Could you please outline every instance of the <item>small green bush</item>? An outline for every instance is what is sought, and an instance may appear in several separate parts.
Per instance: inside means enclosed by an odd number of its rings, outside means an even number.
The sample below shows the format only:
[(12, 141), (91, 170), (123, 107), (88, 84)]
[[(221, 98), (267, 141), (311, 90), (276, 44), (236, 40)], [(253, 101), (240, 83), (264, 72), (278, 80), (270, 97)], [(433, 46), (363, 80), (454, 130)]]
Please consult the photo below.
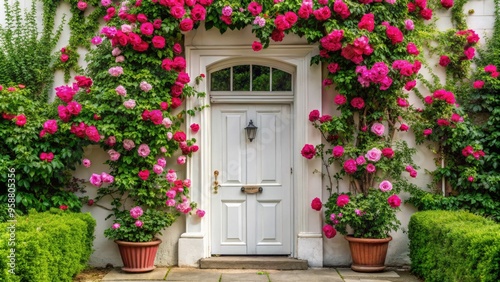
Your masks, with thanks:
[[(92, 247), (94, 236), (95, 221), (90, 214), (75, 213), (53, 209), (49, 212), (38, 213), (32, 212), (25, 216), (16, 217), (14, 246), (12, 245), (11, 234), (8, 228), (13, 223), (9, 222), (1, 223), (0, 244), (0, 281), (25, 282), (72, 281), (74, 276), (84, 269), (92, 252)], [(15, 275), (8, 273), (12, 266), (9, 266), (11, 253), (15, 253)], [(15, 252), (10, 251), (15, 247)]]
[(425, 211), (415, 213), (410, 220), (409, 227), (410, 253), (412, 272), (430, 282), (436, 281), (440, 282), (455, 281), (466, 282), (471, 281), (475, 282), (482, 281), (487, 282), (500, 281), (500, 225), (489, 219), (463, 211)]

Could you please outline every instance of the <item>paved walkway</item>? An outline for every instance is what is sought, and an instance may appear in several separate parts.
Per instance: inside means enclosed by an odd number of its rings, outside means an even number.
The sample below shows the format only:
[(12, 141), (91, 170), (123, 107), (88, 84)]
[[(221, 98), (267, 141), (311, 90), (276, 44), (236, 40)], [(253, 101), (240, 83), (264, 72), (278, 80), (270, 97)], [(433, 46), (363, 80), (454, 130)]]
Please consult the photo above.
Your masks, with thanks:
[(379, 273), (358, 273), (346, 268), (325, 268), (302, 270), (264, 270), (230, 269), (211, 269), (179, 268), (175, 267), (173, 268), (158, 268), (153, 271), (148, 273), (136, 274), (125, 273), (115, 268), (105, 276), (102, 281), (133, 281), (137, 282), (156, 281), (180, 281), (203, 282), (290, 282), (298, 281), (304, 282), (422, 282), (408, 272), (402, 271), (387, 271)]

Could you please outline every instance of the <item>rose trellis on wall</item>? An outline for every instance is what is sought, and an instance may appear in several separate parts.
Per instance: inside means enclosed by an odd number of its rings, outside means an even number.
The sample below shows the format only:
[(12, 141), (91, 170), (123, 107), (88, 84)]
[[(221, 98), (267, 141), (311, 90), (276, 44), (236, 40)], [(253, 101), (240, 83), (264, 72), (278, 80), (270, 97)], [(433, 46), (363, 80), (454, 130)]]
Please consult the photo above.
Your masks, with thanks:
[[(415, 166), (411, 159), (412, 150), (403, 143), (393, 143), (394, 135), (413, 129), (418, 138), (425, 139), (435, 125), (436, 118), (450, 119), (455, 105), (443, 98), (439, 89), (432, 89), (434, 99), (441, 107), (431, 119), (424, 119), (426, 110), (417, 108), (410, 104), (409, 97), (417, 83), (424, 56), (418, 30), (427, 28), (424, 24), (432, 19), (432, 11), (425, 1), (392, 0), (278, 1), (146, 0), (115, 2), (102, 0), (95, 5), (106, 12), (103, 18), (105, 25), (89, 40), (93, 45), (88, 57), (88, 67), (84, 76), (77, 76), (75, 84), (57, 87), (59, 120), (48, 120), (40, 134), (41, 138), (50, 138), (54, 131), (62, 130), (91, 144), (99, 144), (109, 155), (108, 164), (111, 169), (109, 173), (94, 171), (89, 181), (98, 189), (97, 201), (104, 197), (111, 197), (116, 221), (111, 230), (120, 228), (120, 218), (129, 216), (126, 211), (133, 206), (160, 210), (174, 216), (195, 211), (201, 217), (205, 213), (189, 201), (190, 179), (179, 179), (166, 160), (180, 153), (176, 163), (184, 165), (187, 157), (198, 151), (195, 138), (187, 139), (185, 130), (190, 130), (193, 137), (200, 128), (195, 124), (183, 126), (185, 115), (193, 115), (202, 108), (184, 109), (183, 102), (190, 97), (204, 95), (194, 88), (203, 77), (191, 78), (186, 72), (186, 65), (182, 45), (183, 34), (204, 24), (206, 29), (217, 28), (222, 33), (229, 29), (239, 29), (251, 26), (256, 38), (251, 47), (256, 53), (269, 46), (271, 41), (280, 42), (290, 33), (305, 37), (309, 43), (318, 45), (319, 55), (314, 57), (311, 63), (322, 63), (328, 71), (322, 85), (335, 87), (338, 94), (333, 100), (341, 114), (334, 117), (317, 113), (318, 117), (311, 119), (324, 134), (325, 144), (311, 145), (303, 155), (309, 158), (331, 154), (333, 146), (341, 146), (343, 151), (336, 159), (349, 158), (384, 149), (388, 160), (386, 165), (371, 164), (370, 171), (362, 171), (366, 163), (352, 163), (334, 177), (348, 177), (354, 191), (364, 194), (387, 177), (394, 181), (395, 191), (409, 185), (403, 172), (405, 168), (411, 178), (416, 176)], [(156, 231), (153, 221), (136, 223), (129, 233), (151, 229)], [(467, 49), (463, 59), (470, 60), (473, 49)], [(80, 9), (87, 6), (80, 1), (70, 1)], [(85, 159), (82, 163), (92, 170), (92, 160)], [(139, 241), (151, 239), (145, 235), (132, 238)], [(324, 160), (325, 165), (328, 169), (335, 160)], [(398, 170), (386, 173), (391, 167)], [(108, 235), (113, 238), (112, 231)]]

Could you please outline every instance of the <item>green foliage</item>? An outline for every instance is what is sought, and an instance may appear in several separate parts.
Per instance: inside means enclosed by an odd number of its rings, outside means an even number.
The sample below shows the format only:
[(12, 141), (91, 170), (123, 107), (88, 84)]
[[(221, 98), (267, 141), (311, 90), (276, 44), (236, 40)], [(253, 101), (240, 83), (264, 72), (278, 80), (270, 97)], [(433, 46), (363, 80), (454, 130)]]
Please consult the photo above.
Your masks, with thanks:
[[(0, 280), (16, 282), (41, 281), (73, 281), (73, 277), (85, 268), (92, 251), (94, 235), (95, 221), (90, 214), (74, 213), (66, 211), (52, 210), (48, 212), (41, 213), (31, 212), (25, 216), (16, 217), (17, 222), (14, 224), (10, 222), (0, 224), (2, 231), (0, 235), (0, 270)], [(15, 249), (15, 275), (8, 273), (10, 260), (11, 249)], [(15, 237), (11, 236), (10, 229), (15, 225)]]
[[(500, 97), (500, 81), (490, 72), (485, 71), (485, 67), (491, 67), (500, 66), (499, 40), (500, 36), (500, 1), (495, 1), (496, 17), (493, 36), (487, 40), (484, 48), (477, 50), (479, 55), (475, 62), (477, 66), (471, 73), (470, 66), (460, 65), (454, 65), (455, 59), (451, 59), (452, 63), (447, 67), (447, 87), (455, 89), (458, 102), (462, 107), (456, 111), (464, 118), (463, 122), (456, 123), (451, 127), (440, 127), (430, 123), (424, 126), (433, 127), (433, 133), (429, 138), (437, 144), (436, 152), (439, 156), (438, 161), (443, 158), (445, 163), (444, 167), (440, 167), (433, 172), (433, 182), (431, 186), (441, 186), (442, 180), (446, 180), (447, 190), (453, 193), (444, 197), (415, 190), (411, 190), (412, 196), (409, 201), (413, 203), (420, 209), (464, 209), (500, 221), (500, 176), (498, 168), (500, 167), (500, 143), (498, 138), (500, 134)], [(449, 48), (448, 53), (451, 58), (463, 56), (461, 48), (453, 50), (457, 46), (463, 46), (465, 38), (457, 37), (455, 31), (451, 30), (444, 33), (440, 43), (445, 48)], [(441, 113), (442, 117), (449, 118), (452, 109), (452, 105), (438, 104), (427, 105), (423, 115), (428, 122), (432, 121), (431, 117), (436, 113)], [(465, 156), (462, 150), (470, 145), (476, 152), (481, 151), (485, 153), (484, 157)], [(464, 14), (459, 12), (466, 1), (456, 1), (452, 11), (453, 17)], [(467, 29), (463, 20), (456, 19), (457, 26), (463, 30)], [(472, 85), (477, 81), (484, 81), (484, 86), (478, 88)], [(430, 83), (431, 87), (440, 87), (435, 84)], [(456, 44), (447, 44), (451, 41)], [(423, 141), (422, 137), (417, 141)]]
[(0, 83), (5, 85), (12, 84), (24, 84), (30, 91), (30, 98), (41, 101), (47, 101), (49, 92), (52, 88), (54, 73), (53, 66), (55, 58), (52, 53), (61, 35), (63, 24), (56, 27), (54, 23), (55, 11), (48, 2), (44, 7), (43, 15), (43, 29), (39, 31), (37, 20), (36, 0), (32, 1), (31, 8), (22, 15), (18, 0), (10, 4), (8, 0), (4, 0), (5, 18), (6, 21), (5, 26), (0, 26)]
[(471, 282), (482, 281), (486, 282), (493, 281), (499, 281), (500, 277), (500, 225), (488, 219), (462, 211), (453, 212), (449, 211), (427, 211), (415, 213), (411, 218), (409, 224), (410, 254), (412, 272), (421, 277), (426, 281), (446, 282), (450, 281)]
[[(71, 171), (75, 168), (75, 164), (80, 162), (83, 152), (82, 143), (69, 137), (60, 130), (50, 137), (41, 138), (39, 134), (45, 121), (54, 115), (54, 105), (48, 105), (44, 102), (31, 99), (30, 91), (15, 85), (8, 88), (6, 84), (0, 92), (0, 113), (4, 117), (0, 118), (0, 171), (0, 201), (7, 203), (7, 184), (14, 180), (15, 191), (16, 209), (24, 213), (33, 208), (40, 212), (62, 205), (67, 205), (71, 211), (79, 211), (81, 207), (81, 200), (73, 193), (80, 190), (81, 181), (71, 176)], [(54, 159), (50, 162), (42, 160), (39, 155), (50, 152), (54, 153)], [(17, 120), (20, 115), (26, 116), (26, 123), (22, 125), (16, 125)], [(61, 129), (70, 125), (60, 124)]]

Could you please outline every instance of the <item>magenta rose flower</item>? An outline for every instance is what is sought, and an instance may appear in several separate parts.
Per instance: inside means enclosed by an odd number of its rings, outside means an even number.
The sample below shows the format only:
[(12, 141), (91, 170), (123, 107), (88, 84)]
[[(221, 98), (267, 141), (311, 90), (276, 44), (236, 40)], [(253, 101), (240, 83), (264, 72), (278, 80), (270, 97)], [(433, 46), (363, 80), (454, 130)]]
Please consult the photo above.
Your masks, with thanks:
[(356, 172), (357, 170), (357, 165), (355, 160), (353, 159), (349, 159), (344, 162), (343, 167), (347, 174), (352, 174)]
[(192, 30), (194, 25), (193, 21), (189, 18), (185, 18), (180, 22), (179, 27), (182, 32), (187, 32)]
[(200, 209), (199, 208), (196, 212), (196, 214), (199, 218), (203, 218), (205, 214), (205, 211)]
[(428, 128), (429, 129), (424, 129), (423, 131), (423, 135), (426, 136), (430, 135), (431, 133), (432, 135), (432, 129)]
[(342, 156), (344, 152), (344, 147), (339, 145), (335, 146), (332, 150), (332, 155), (336, 158), (338, 158)]
[(311, 208), (317, 211), (320, 211), (322, 207), (322, 203), (320, 199), (317, 197), (313, 199), (311, 203)]
[(111, 226), (113, 227), (111, 228), (115, 230), (120, 228), (120, 224), (119, 223), (115, 223)]
[(314, 146), (311, 144), (305, 144), (301, 151), (302, 156), (308, 159), (312, 159), (315, 155), (316, 154), (316, 150)]
[(369, 173), (374, 173), (376, 170), (376, 166), (374, 164), (370, 163), (368, 165), (367, 163), (366, 170)]
[(177, 179), (177, 175), (175, 171), (171, 169), (170, 169), (166, 175), (166, 178), (168, 182), (172, 183)]
[(318, 120), (320, 116), (320, 112), (317, 110), (312, 110), (309, 114), (309, 121), (313, 122)]
[(387, 201), (389, 205), (393, 208), (395, 208), (399, 207), (401, 203), (401, 199), (396, 195), (395, 194), (388, 197)]
[(448, 56), (444, 55), (441, 55), (439, 61), (439, 65), (444, 67), (448, 66), (451, 62), (450, 58)]
[(161, 49), (165, 47), (165, 38), (161, 36), (154, 36), (151, 41), (153, 45), (154, 48)]
[(365, 102), (364, 104), (364, 100), (360, 97), (356, 97), (351, 100), (351, 106), (357, 109), (361, 109), (364, 108)]
[(82, 165), (88, 168), (89, 167), (91, 166), (91, 161), (88, 159), (83, 159), (82, 161)]
[(139, 178), (140, 178), (145, 181), (146, 180), (148, 179), (150, 174), (149, 170), (141, 170), (138, 174)]
[(190, 125), (191, 130), (193, 133), (197, 133), (198, 132), (200, 128), (199, 124), (195, 123), (194, 123)]
[(142, 228), (143, 224), (143, 222), (139, 220), (136, 220), (135, 225), (136, 227), (141, 228)]
[(348, 204), (350, 200), (348, 195), (346, 194), (341, 194), (343, 195), (339, 195), (337, 199), (336, 203), (338, 207), (343, 207)]
[(263, 47), (261, 43), (257, 41), (254, 41), (252, 44), (252, 49), (257, 52), (258, 51), (262, 50)]
[(57, 132), (58, 128), (57, 121), (55, 120), (47, 120), (43, 125), (43, 130), (48, 133), (51, 134), (55, 134)]
[(347, 100), (346, 96), (339, 94), (335, 96), (334, 99), (335, 104), (340, 105), (346, 104)]
[(323, 227), (323, 231), (325, 235), (325, 237), (329, 238), (333, 238), (336, 234), (337, 232), (333, 226), (329, 225), (324, 225)]
[(186, 162), (186, 156), (179, 156), (177, 159), (177, 163), (180, 164), (185, 164)]
[(362, 165), (366, 163), (366, 160), (364, 156), (358, 156), (356, 159), (356, 164), (358, 165)]
[(103, 183), (113, 183), (114, 181), (114, 177), (111, 175), (105, 172), (102, 172), (101, 174), (101, 178)]
[(388, 147), (382, 149), (382, 155), (388, 158), (393, 158), (395, 153), (394, 152), (392, 148)]

